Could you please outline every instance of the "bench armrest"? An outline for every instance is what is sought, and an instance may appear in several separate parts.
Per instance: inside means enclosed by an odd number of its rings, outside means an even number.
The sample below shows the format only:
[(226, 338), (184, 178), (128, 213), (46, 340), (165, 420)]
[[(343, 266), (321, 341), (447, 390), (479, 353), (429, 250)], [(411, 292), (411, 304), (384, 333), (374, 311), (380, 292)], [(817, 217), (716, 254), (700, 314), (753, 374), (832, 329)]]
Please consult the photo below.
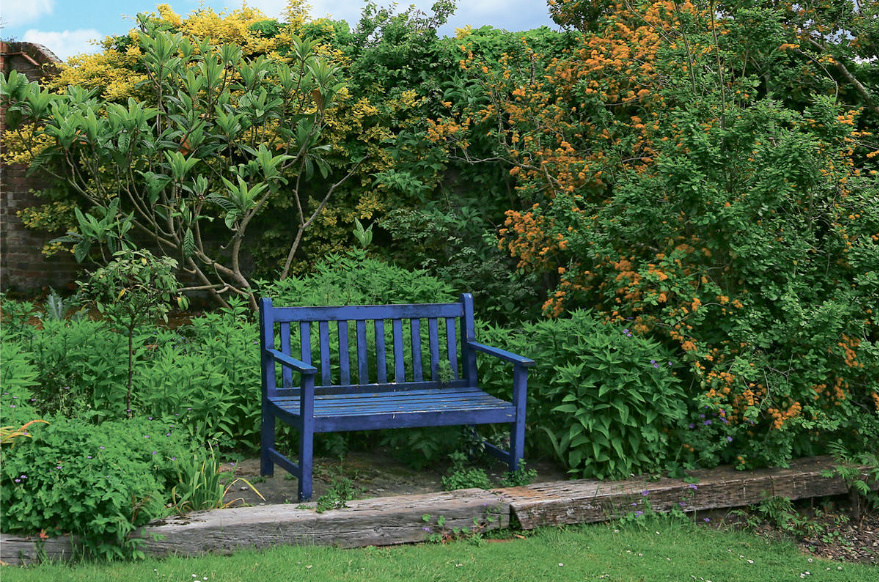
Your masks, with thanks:
[(293, 358), (275, 349), (266, 349), (265, 352), (272, 356), (274, 360), (285, 366), (289, 367), (303, 374), (307, 374), (312, 375), (317, 373), (317, 369), (315, 367)]
[(535, 365), (534, 361), (528, 358), (523, 357), (501, 349), (470, 341), (467, 344), (469, 348), (494, 356), (511, 363), (520, 365), (524, 367), (530, 367)]

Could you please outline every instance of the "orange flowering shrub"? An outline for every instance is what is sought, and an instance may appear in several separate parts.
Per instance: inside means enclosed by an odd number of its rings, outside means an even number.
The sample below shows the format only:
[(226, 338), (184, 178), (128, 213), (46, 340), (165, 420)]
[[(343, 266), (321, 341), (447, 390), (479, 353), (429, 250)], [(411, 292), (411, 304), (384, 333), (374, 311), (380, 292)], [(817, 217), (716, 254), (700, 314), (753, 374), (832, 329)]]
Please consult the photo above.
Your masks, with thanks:
[[(551, 58), (531, 57), (544, 68), (523, 77), (521, 62), (505, 61), (506, 68), (479, 75), (495, 94), (509, 96), (469, 113), (470, 120), (494, 119), (499, 155), (512, 162), (521, 206), (507, 211), (500, 242), (522, 268), (552, 282), (544, 306), (545, 315), (558, 318), (579, 307), (595, 308), (608, 320), (663, 341), (687, 365), (692, 418), (679, 430), (681, 458), (692, 463), (734, 462), (740, 466), (783, 463), (793, 455), (822, 453), (833, 438), (855, 443), (879, 436), (879, 417), (873, 396), (879, 383), (879, 329), (875, 317), (879, 279), (879, 217), (871, 111), (854, 109), (834, 100), (826, 67), (790, 47), (795, 28), (770, 9), (727, 6), (728, 19), (706, 3), (557, 1), (552, 9), (559, 22), (578, 29), (566, 51)], [(459, 131), (441, 137), (466, 151), (470, 133)], [(480, 65), (465, 58), (464, 65), (479, 74)]]

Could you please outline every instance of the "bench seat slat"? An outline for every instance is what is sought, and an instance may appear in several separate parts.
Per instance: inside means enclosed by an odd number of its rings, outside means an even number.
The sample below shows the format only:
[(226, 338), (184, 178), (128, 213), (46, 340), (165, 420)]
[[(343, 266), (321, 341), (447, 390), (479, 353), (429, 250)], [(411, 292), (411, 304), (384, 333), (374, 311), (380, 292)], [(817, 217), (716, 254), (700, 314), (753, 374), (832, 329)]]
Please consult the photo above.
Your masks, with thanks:
[[(515, 406), (491, 396), (475, 387), (418, 391), (390, 392), (371, 394), (346, 395), (342, 394), (315, 396), (314, 419), (315, 432), (328, 432), (344, 430), (364, 430), (377, 427), (393, 428), (510, 422), (516, 416)], [(270, 398), (270, 403), (298, 423), (299, 397)]]

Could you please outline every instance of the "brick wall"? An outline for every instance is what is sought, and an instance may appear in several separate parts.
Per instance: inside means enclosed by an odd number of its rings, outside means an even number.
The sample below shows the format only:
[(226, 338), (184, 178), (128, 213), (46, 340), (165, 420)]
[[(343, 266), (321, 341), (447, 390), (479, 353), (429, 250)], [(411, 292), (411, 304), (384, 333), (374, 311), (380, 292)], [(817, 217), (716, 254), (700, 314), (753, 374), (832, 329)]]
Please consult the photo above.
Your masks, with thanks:
[[(32, 193), (46, 186), (48, 180), (44, 177), (27, 175), (27, 169), (21, 165), (0, 163), (0, 291), (31, 292), (50, 286), (61, 289), (72, 287), (80, 267), (69, 253), (63, 253), (47, 258), (41, 254), (42, 246), (55, 236), (26, 229), (16, 214), (21, 209), (43, 203)], [(43, 46), (32, 43), (0, 43), (0, 69), (7, 76), (12, 69), (26, 75), (30, 80), (38, 80), (44, 76), (53, 74), (53, 66), (61, 61)], [(0, 107), (0, 136), (5, 135), (5, 112)]]

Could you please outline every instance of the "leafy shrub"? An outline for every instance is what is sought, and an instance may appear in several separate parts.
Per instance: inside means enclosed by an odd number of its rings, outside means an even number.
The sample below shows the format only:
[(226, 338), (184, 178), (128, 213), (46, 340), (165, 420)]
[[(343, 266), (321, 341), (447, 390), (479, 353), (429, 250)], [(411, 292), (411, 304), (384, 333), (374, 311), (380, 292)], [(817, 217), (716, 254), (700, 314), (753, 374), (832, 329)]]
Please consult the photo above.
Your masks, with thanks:
[(22, 301), (17, 301), (7, 298), (5, 293), (0, 293), (0, 312), (2, 312), (2, 325), (0, 325), (0, 331), (5, 338), (17, 337), (22, 334), (28, 334), (33, 328), (28, 321), (37, 314), (35, 306), (32, 302)]
[[(625, 477), (632, 473), (660, 470), (672, 455), (672, 440), (668, 433), (684, 420), (686, 413), (684, 395), (668, 352), (658, 343), (636, 335), (619, 325), (603, 323), (587, 311), (576, 311), (568, 318), (526, 324), (517, 332), (485, 326), (479, 335), (480, 341), (497, 345), (535, 360), (536, 364), (529, 373), (528, 417), (531, 445), (551, 449), (570, 473), (585, 477)], [(509, 374), (501, 362), (491, 358), (479, 358), (482, 383), (510, 398)]]
[(48, 426), (34, 425), (32, 438), (18, 442), (13, 448), (3, 448), (0, 478), (1, 515), (5, 532), (43, 532), (50, 536), (70, 532), (79, 537), (89, 551), (109, 558), (136, 553), (134, 541), (129, 537), (137, 527), (165, 514), (168, 493), (178, 480), (177, 463), (193, 453), (179, 427), (144, 419), (105, 422), (98, 426), (77, 419), (53, 418)]
[(91, 274), (87, 281), (80, 283), (80, 293), (93, 302), (109, 324), (115, 328), (124, 330), (128, 341), (128, 361), (126, 411), (129, 417), (132, 413), (131, 405), (135, 354), (135, 329), (148, 322), (153, 322), (160, 318), (167, 322), (167, 315), (170, 309), (169, 303), (180, 288), (173, 272), (177, 267), (177, 261), (168, 257), (155, 258), (149, 251), (124, 251), (114, 252), (114, 258), (110, 263)]
[(480, 468), (467, 468), (465, 465), (467, 458), (463, 453), (453, 453), (449, 456), (452, 461), (452, 465), (448, 474), (442, 477), (442, 485), (444, 490), (449, 491), (471, 488), (491, 489), (493, 485), (485, 470)]
[(258, 285), (263, 295), (271, 296), (276, 305), (293, 306), (359, 305), (445, 302), (454, 301), (453, 291), (449, 285), (421, 270), (410, 271), (379, 260), (369, 258), (363, 250), (354, 250), (342, 255), (332, 254), (316, 266), (313, 273), (300, 277), (291, 277), (274, 282), (259, 281)]
[[(66, 320), (45, 320), (41, 329), (32, 328), (20, 345), (40, 374), (34, 389), (35, 406), (42, 411), (72, 415), (90, 411), (99, 418), (119, 418), (125, 411), (125, 388), (128, 373), (126, 340), (123, 336), (105, 328), (101, 323), (85, 319), (80, 321)], [(135, 359), (144, 358), (146, 350), (141, 346), (135, 353)]]

